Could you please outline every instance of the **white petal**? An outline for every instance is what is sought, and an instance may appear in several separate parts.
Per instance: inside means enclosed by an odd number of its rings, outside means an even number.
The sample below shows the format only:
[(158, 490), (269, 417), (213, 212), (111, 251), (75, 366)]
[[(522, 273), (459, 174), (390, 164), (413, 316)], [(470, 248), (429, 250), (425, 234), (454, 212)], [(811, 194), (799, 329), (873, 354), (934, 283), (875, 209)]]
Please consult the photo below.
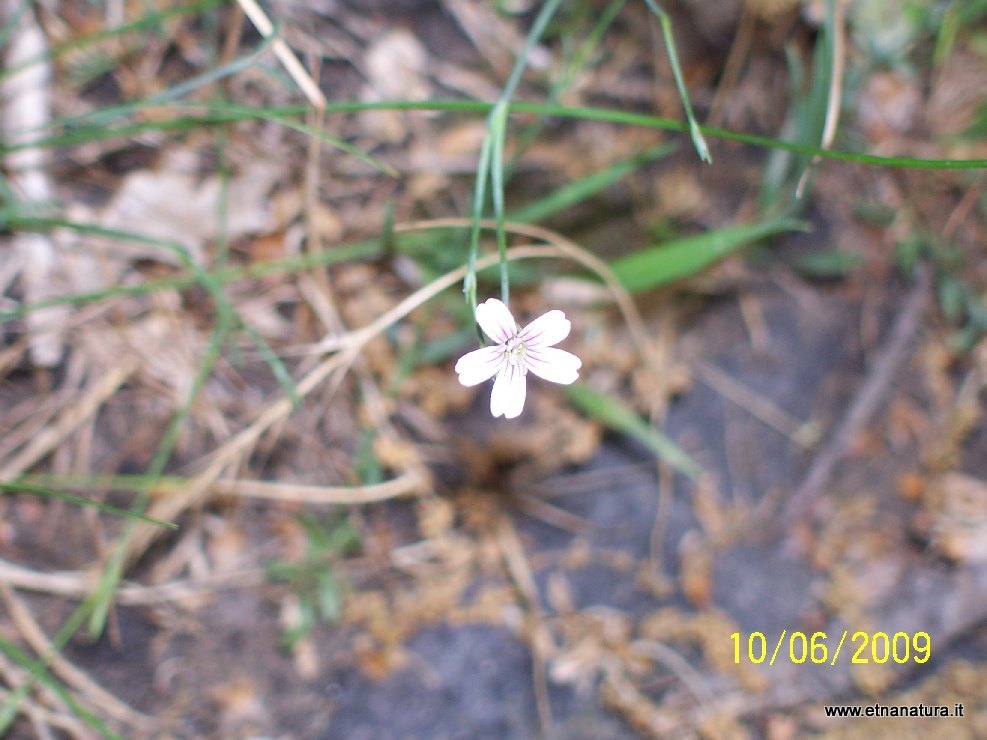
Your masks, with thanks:
[(477, 322), (485, 333), (498, 344), (504, 344), (517, 333), (517, 325), (507, 306), (499, 300), (491, 298), (477, 306), (475, 316)]
[(527, 347), (536, 349), (555, 345), (569, 334), (571, 327), (570, 321), (566, 319), (564, 313), (559, 310), (551, 310), (534, 320), (520, 332), (519, 336)]
[(535, 351), (529, 351), (525, 357), (526, 366), (532, 372), (542, 378), (549, 381), (562, 384), (570, 384), (578, 378), (578, 371), (582, 364), (580, 359), (573, 354), (557, 348), (543, 348)]
[(526, 380), (524, 371), (517, 365), (507, 364), (500, 370), (495, 381), (491, 395), (491, 413), (495, 418), (502, 415), (509, 419), (519, 416), (523, 409), (526, 393)]
[(504, 359), (503, 349), (497, 346), (489, 346), (468, 353), (459, 359), (454, 369), (459, 375), (459, 382), (463, 385), (468, 387), (476, 385), (494, 376), (500, 367)]

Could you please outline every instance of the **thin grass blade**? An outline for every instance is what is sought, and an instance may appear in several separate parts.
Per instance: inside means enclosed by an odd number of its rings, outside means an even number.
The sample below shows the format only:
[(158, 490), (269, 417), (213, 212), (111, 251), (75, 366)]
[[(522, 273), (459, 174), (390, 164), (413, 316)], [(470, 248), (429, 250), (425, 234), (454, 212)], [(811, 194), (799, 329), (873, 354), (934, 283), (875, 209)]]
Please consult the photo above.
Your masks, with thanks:
[(676, 144), (662, 144), (623, 160), (614, 163), (603, 170), (591, 174), (553, 191), (550, 195), (510, 212), (509, 220), (517, 222), (537, 223), (557, 213), (587, 200), (644, 166), (667, 156), (676, 150)]
[(81, 496), (45, 487), (33, 485), (22, 482), (8, 483), (0, 482), (0, 493), (9, 495), (20, 494), (26, 494), (59, 499), (77, 505), (90, 507), (104, 512), (153, 524), (170, 529), (178, 529), (176, 524), (146, 516), (123, 508), (100, 502)]
[(688, 124), (688, 129), (695, 148), (701, 160), (707, 163), (712, 163), (712, 157), (702, 132), (702, 129), (695, 117), (681, 71), (670, 18), (653, 0), (645, 0), (646, 4), (659, 20), (666, 48), (667, 54), (679, 96), (682, 103)]
[(703, 472), (701, 466), (676, 443), (653, 427), (622, 401), (611, 395), (595, 390), (581, 382), (565, 387), (566, 393), (575, 406), (614, 430), (634, 438), (646, 446), (661, 460), (693, 481), (698, 480)]
[(719, 230), (681, 238), (619, 258), (609, 265), (624, 287), (631, 293), (639, 292), (694, 275), (726, 256), (752, 243), (769, 236), (788, 231), (806, 230), (806, 223), (797, 220), (784, 218), (759, 222), (754, 224), (728, 227)]

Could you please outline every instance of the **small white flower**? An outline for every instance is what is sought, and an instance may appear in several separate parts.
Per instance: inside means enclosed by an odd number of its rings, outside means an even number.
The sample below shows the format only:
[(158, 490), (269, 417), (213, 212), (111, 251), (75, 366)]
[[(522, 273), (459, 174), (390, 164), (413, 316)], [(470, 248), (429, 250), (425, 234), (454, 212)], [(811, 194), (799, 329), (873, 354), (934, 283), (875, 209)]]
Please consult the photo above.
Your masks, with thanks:
[(496, 299), (489, 299), (476, 307), (475, 319), (482, 329), (496, 344), (470, 352), (460, 358), (455, 367), (460, 383), (468, 387), (476, 385), (496, 375), (491, 397), (491, 412), (494, 417), (516, 418), (522, 412), (526, 395), (526, 376), (529, 370), (543, 379), (562, 384), (570, 384), (577, 379), (581, 361), (574, 354), (552, 347), (569, 334), (572, 325), (561, 310), (553, 310), (544, 314), (519, 331), (512, 315), (504, 303)]

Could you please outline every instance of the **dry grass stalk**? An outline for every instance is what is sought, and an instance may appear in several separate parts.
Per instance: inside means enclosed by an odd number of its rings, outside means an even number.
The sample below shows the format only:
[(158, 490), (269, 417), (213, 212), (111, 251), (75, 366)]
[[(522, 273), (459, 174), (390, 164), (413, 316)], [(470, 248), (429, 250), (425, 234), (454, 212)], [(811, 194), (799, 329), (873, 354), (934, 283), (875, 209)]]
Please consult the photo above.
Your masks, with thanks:
[(506, 73), (522, 50), (525, 40), (514, 25), (504, 20), (503, 15), (496, 12), (494, 8), (481, 3), (475, 3), (470, 0), (445, 0), (444, 6), (469, 38), (475, 48), (488, 62), (494, 69), (501, 73)]
[[(149, 512), (152, 517), (172, 521), (190, 506), (200, 501), (210, 488), (222, 475), (227, 468), (231, 466), (256, 444), (259, 439), (269, 428), (289, 415), (293, 408), (291, 399), (283, 398), (272, 403), (255, 422), (232, 438), (208, 457), (207, 467), (192, 479), (184, 490), (156, 503)], [(350, 365), (357, 351), (335, 355), (323, 361), (296, 385), (297, 394), (303, 398), (332, 374)], [(139, 522), (132, 531), (127, 543), (128, 557), (131, 561), (142, 553), (161, 533), (161, 527)]]
[[(51, 728), (56, 728), (68, 733), (70, 737), (84, 738), (95, 737), (94, 733), (86, 728), (83, 722), (67, 713), (69, 709), (56, 693), (43, 684), (38, 683), (35, 687), (38, 697), (38, 701), (30, 693), (21, 700), (18, 710), (28, 719), (37, 738), (54, 738)], [(22, 685), (31, 680), (29, 673), (24, 669), (12, 663), (4, 654), (0, 653), (0, 677), (7, 686), (13, 687)], [(0, 688), (0, 703), (8, 701), (13, 692)], [(58, 707), (57, 712), (49, 707)]]
[[(627, 324), (643, 361), (649, 364), (652, 353), (645, 324), (630, 295), (623, 287), (619, 280), (607, 264), (595, 255), (559, 233), (546, 228), (530, 224), (506, 222), (503, 228), (509, 233), (536, 239), (552, 246), (564, 256), (587, 268), (601, 279), (610, 291), (616, 304)], [(430, 228), (445, 228), (466, 227), (472, 225), (472, 220), (463, 218), (444, 218), (410, 223), (396, 226), (394, 231), (400, 232)], [(480, 222), (484, 228), (493, 229), (498, 225), (493, 220), (485, 220)]]
[[(298, 59), (282, 38), (276, 37), (271, 40), (272, 49), (287, 71), (308, 99), (311, 104), (319, 109), (325, 109), (327, 102), (324, 95)], [(265, 38), (270, 38), (274, 31), (274, 26), (270, 19), (260, 6), (253, 0), (237, 0), (240, 6), (259, 32)]]
[(52, 451), (75, 430), (89, 419), (118, 389), (136, 370), (136, 363), (130, 358), (122, 363), (107, 370), (84, 394), (75, 404), (63, 410), (55, 421), (31, 438), (27, 445), (0, 466), (0, 481), (11, 481)]
[(0, 596), (14, 624), (37, 655), (42, 656), (56, 674), (70, 686), (81, 694), (95, 710), (130, 727), (147, 730), (154, 726), (153, 718), (138, 712), (105, 690), (100, 685), (54, 650), (53, 646), (21, 599), (4, 583), (0, 581)]
[(215, 494), (249, 498), (258, 498), (272, 501), (313, 504), (360, 505), (377, 502), (408, 495), (420, 490), (428, 482), (417, 472), (407, 472), (396, 478), (379, 484), (362, 486), (327, 486), (239, 479), (220, 479), (214, 483), (211, 490)]
[[(218, 591), (254, 587), (265, 582), (265, 573), (259, 569), (249, 569), (211, 575), (205, 578), (193, 580), (178, 580), (150, 586), (124, 582), (117, 591), (117, 599), (120, 604), (131, 606), (144, 606), (170, 603), (189, 604)], [(17, 589), (78, 599), (83, 599), (91, 593), (94, 585), (93, 573), (89, 571), (40, 572), (0, 559), (0, 582)]]
[[(172, 521), (182, 512), (205, 495), (229, 466), (250, 450), (267, 430), (290, 414), (293, 407), (290, 399), (282, 398), (272, 403), (257, 420), (210, 455), (207, 468), (195, 477), (181, 493), (158, 502), (151, 510), (151, 516)], [(341, 382), (343, 374), (354, 362), (363, 346), (393, 323), (462, 278), (466, 272), (464, 267), (453, 271), (414, 293), (367, 327), (332, 339), (334, 345), (323, 351), (340, 350), (338, 353), (322, 361), (295, 385), (298, 395), (302, 399), (333, 374), (339, 372), (336, 383)], [(160, 533), (160, 527), (141, 523), (136, 526), (128, 544), (129, 558), (137, 557)], [(553, 250), (542, 248), (535, 255), (548, 257)], [(493, 260), (488, 260), (486, 264), (494, 264)]]
[[(416, 291), (364, 328), (333, 337), (319, 344), (314, 351), (337, 353), (321, 362), (296, 385), (299, 397), (304, 397), (333, 374), (338, 373), (336, 383), (341, 381), (342, 373), (352, 365), (361, 349), (373, 338), (445, 289), (461, 281), (467, 271), (465, 266), (448, 273)], [(254, 446), (261, 435), (292, 412), (290, 399), (282, 398), (270, 405), (256, 421), (213, 453), (205, 470), (194, 478), (184, 490), (157, 503), (149, 513), (154, 517), (171, 520), (213, 490), (225, 470)], [(511, 224), (510, 231), (547, 241), (552, 247), (518, 247), (510, 250), (509, 259), (542, 258), (562, 255), (571, 258), (599, 274), (606, 283), (635, 333), (642, 356), (646, 360), (650, 355), (644, 326), (635, 306), (607, 266), (598, 259), (570, 241), (545, 229), (519, 224)], [(127, 544), (129, 560), (137, 557), (160, 533), (160, 528), (138, 522)], [(539, 696), (539, 713), (546, 728), (551, 722), (542, 664), (540, 669), (536, 666), (536, 692)], [(414, 223), (398, 227), (399, 231), (463, 225), (462, 218)], [(477, 261), (477, 269), (484, 269), (498, 262), (499, 255), (489, 255)], [(534, 587), (529, 570), (525, 585), (529, 590)], [(516, 557), (510, 560), (517, 567)], [(515, 575), (523, 575), (523, 569)]]
[(727, 373), (714, 365), (697, 359), (692, 362), (692, 368), (697, 378), (715, 391), (770, 427), (789, 438), (794, 443), (805, 449), (809, 449), (816, 444), (818, 434), (815, 425), (811, 422), (802, 422), (765, 397), (752, 391), (735, 380)]
[(0, 379), (20, 362), (23, 355), (30, 347), (32, 340), (54, 333), (67, 335), (76, 328), (90, 322), (99, 315), (107, 311), (114, 305), (114, 301), (107, 301), (100, 304), (81, 308), (73, 308), (72, 312), (66, 316), (63, 321), (37, 328), (23, 338), (17, 340), (0, 350)]

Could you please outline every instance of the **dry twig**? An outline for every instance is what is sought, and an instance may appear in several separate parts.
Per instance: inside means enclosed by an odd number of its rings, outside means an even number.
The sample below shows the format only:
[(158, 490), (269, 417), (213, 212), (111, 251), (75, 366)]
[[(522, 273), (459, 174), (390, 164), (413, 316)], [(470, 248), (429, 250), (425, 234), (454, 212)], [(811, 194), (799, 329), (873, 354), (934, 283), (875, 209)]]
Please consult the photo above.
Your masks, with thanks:
[(826, 486), (837, 464), (843, 459), (855, 438), (870, 420), (885, 397), (895, 376), (920, 330), (923, 315), (928, 303), (932, 274), (930, 269), (923, 265), (917, 281), (911, 290), (885, 343), (879, 350), (865, 381), (860, 387), (842, 420), (829, 441), (815, 457), (800, 485), (792, 492), (781, 515), (781, 523), (787, 531), (805, 514)]

